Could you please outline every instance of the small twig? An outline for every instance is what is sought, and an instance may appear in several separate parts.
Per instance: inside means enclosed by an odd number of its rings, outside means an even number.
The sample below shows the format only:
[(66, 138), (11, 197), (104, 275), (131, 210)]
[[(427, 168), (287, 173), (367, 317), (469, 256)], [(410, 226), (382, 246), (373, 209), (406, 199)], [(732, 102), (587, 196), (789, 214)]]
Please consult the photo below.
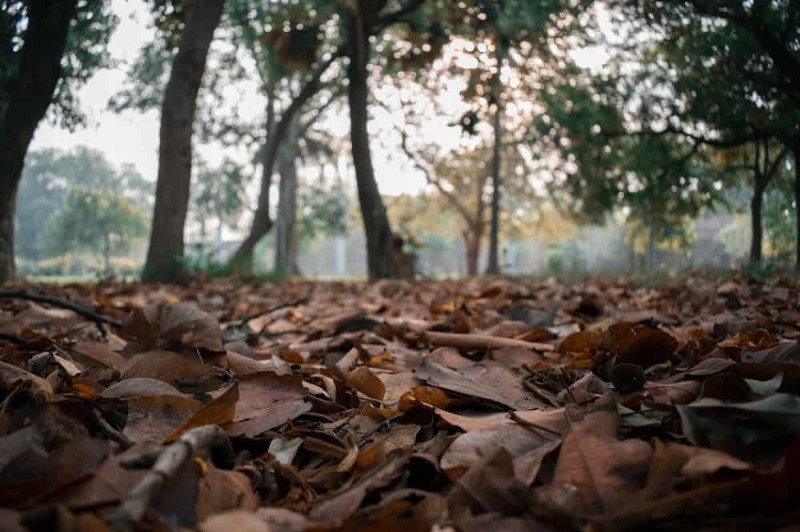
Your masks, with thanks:
[(0, 290), (0, 299), (18, 299), (31, 301), (50, 305), (56, 307), (73, 311), (80, 316), (95, 322), (104, 336), (105, 332), (101, 325), (106, 324), (116, 328), (122, 328), (122, 323), (104, 316), (98, 313), (86, 308), (62, 299), (18, 290)]
[(427, 331), (422, 335), (423, 340), (428, 340), (432, 345), (458, 348), (467, 350), (472, 349), (494, 349), (506, 347), (520, 347), (538, 351), (553, 351), (554, 347), (549, 344), (530, 342), (509, 338), (478, 334), (465, 334)]
[(160, 491), (165, 481), (175, 475), (184, 463), (196, 455), (209, 456), (213, 454), (215, 450), (221, 449), (227, 453), (233, 454), (230, 442), (226, 434), (217, 425), (205, 425), (186, 432), (176, 441), (167, 447), (161, 452), (152, 468), (138, 484), (129, 492), (128, 496), (117, 509), (112, 516), (110, 521), (114, 530), (132, 531), (137, 529), (145, 515), (151, 503)]
[(239, 329), (245, 327), (248, 323), (250, 321), (263, 316), (288, 308), (299, 306), (307, 302), (310, 296), (305, 296), (292, 302), (284, 303), (256, 313), (247, 316), (241, 319), (238, 324)]
[(91, 414), (94, 419), (96, 425), (96, 429), (104, 436), (108, 439), (118, 444), (121, 451), (129, 449), (133, 444), (124, 434), (112, 427), (97, 408), (91, 408)]

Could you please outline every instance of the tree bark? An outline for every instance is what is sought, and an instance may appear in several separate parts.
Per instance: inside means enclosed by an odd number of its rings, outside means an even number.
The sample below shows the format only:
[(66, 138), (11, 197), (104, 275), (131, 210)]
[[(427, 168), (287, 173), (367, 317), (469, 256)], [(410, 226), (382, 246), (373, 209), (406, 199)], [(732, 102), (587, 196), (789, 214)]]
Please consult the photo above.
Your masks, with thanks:
[(344, 54), (342, 46), (326, 60), (318, 65), (299, 93), (284, 112), (273, 128), (268, 115), (268, 127), (267, 136), (262, 163), (262, 178), (258, 200), (251, 227), (247, 237), (232, 256), (231, 261), (235, 271), (239, 273), (251, 273), (253, 269), (253, 253), (256, 246), (269, 232), (273, 225), (270, 215), (270, 190), (272, 183), (272, 177), (282, 144), (288, 130), (302, 108), (320, 89), (322, 76), (335, 61)]
[(37, 126), (45, 114), (52, 100), (58, 82), (61, 76), (61, 62), (66, 46), (70, 24), (75, 14), (77, 0), (31, 0), (28, 4), (28, 26), (24, 36), (17, 75), (8, 82), (8, 99), (0, 110), (0, 283), (14, 277), (14, 222), (17, 192), (27, 152)]
[(492, 187), (491, 210), (489, 253), (486, 275), (500, 275), (501, 271), (499, 245), (500, 211), (502, 157), (502, 116), (500, 71), (503, 63), (505, 42), (503, 38), (496, 38), (497, 70), (492, 83), (492, 99), (495, 106), (495, 111), (493, 119), (494, 135), (492, 170)]
[(770, 155), (770, 139), (756, 141), (753, 167), (754, 173), (754, 189), (751, 201), (751, 237), (750, 262), (755, 265), (763, 259), (763, 201), (765, 192), (769, 184), (778, 170), (780, 165), (787, 153), (786, 147), (773, 159)]
[(467, 276), (477, 276), (479, 273), (479, 264), (481, 248), (482, 231), (474, 227), (465, 229), (463, 234), (464, 238), (466, 260), (467, 272)]
[(501, 272), (499, 257), (499, 243), (501, 179), (500, 175), (501, 169), (501, 150), (500, 146), (501, 126), (500, 107), (498, 103), (495, 113), (494, 120), (494, 140), (492, 170), (492, 186), (490, 228), (489, 254), (486, 275), (499, 275)]
[(358, 0), (358, 6), (351, 20), (350, 31), (350, 61), (347, 72), (349, 82), (348, 87), (348, 97), (351, 127), (351, 148), (356, 177), (360, 207), (366, 238), (368, 275), (370, 280), (386, 279), (394, 276), (392, 269), (394, 249), (393, 237), (386, 210), (375, 179), (370, 150), (368, 130), (368, 96), (367, 69), (369, 54), (369, 38), (371, 31), (370, 16), (374, 8), (368, 0)]
[(160, 132), (159, 164), (153, 220), (148, 252), (143, 274), (143, 280), (168, 282), (177, 280), (181, 273), (181, 263), (184, 251), (184, 230), (190, 195), (192, 160), (192, 135), (197, 103), (197, 97), (206, 65), (208, 51), (223, 11), (224, 0), (192, 0), (185, 6), (187, 16), (163, 99)]
[(298, 176), (296, 163), (298, 134), (298, 128), (297, 119), (295, 119), (284, 143), (278, 162), (278, 169), (280, 177), (278, 211), (275, 224), (276, 232), (275, 265), (276, 271), (289, 275), (299, 275), (297, 260), (298, 247), (296, 225)]
[(259, 194), (250, 230), (246, 238), (239, 246), (232, 256), (230, 262), (235, 272), (241, 274), (251, 274), (254, 267), (254, 249), (259, 242), (273, 228), (269, 210), (273, 168), (270, 158), (273, 152), (277, 153), (277, 149), (272, 149), (272, 144), (280, 144), (282, 139), (277, 136), (275, 124), (275, 101), (276, 97), (273, 86), (267, 94), (266, 125), (266, 140), (263, 148), (262, 161), (262, 171)]
[(764, 193), (764, 187), (756, 183), (750, 205), (751, 215), (751, 235), (750, 258), (750, 264), (756, 264), (762, 260), (763, 238), (763, 221), (762, 212)]
[(800, 273), (800, 137), (797, 137), (794, 142), (793, 146), (794, 166), (795, 177), (794, 184), (795, 208), (795, 219), (796, 247), (795, 270)]

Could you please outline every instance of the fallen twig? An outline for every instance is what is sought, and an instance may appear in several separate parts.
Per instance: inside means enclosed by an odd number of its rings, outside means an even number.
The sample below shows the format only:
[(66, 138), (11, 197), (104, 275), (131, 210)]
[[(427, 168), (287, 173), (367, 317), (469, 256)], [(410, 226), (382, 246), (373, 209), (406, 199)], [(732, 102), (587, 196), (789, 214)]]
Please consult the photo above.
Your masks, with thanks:
[(205, 425), (186, 432), (176, 441), (168, 446), (161, 452), (147, 475), (129, 492), (128, 497), (124, 500), (111, 517), (112, 529), (117, 530), (135, 530), (144, 517), (151, 502), (158, 494), (165, 481), (175, 475), (182, 465), (196, 455), (208, 457), (219, 452), (223, 453), (232, 463), (235, 459), (229, 438), (217, 425)]
[(73, 311), (80, 316), (88, 319), (96, 323), (105, 336), (105, 332), (100, 325), (106, 324), (116, 328), (122, 327), (122, 323), (102, 315), (89, 309), (62, 299), (18, 290), (0, 290), (0, 299), (18, 299), (47, 304), (56, 307)]
[(553, 346), (549, 344), (530, 342), (508, 338), (477, 334), (464, 334), (427, 331), (423, 333), (422, 339), (429, 341), (432, 345), (440, 347), (451, 347), (468, 350), (473, 349), (495, 349), (505, 347), (520, 347), (538, 351), (543, 351), (547, 352), (555, 350)]
[(304, 297), (291, 302), (281, 304), (259, 312), (246, 316), (239, 321), (238, 326), (241, 328), (247, 325), (249, 321), (284, 309), (301, 305), (305, 303), (309, 300), (309, 296), (304, 296)]

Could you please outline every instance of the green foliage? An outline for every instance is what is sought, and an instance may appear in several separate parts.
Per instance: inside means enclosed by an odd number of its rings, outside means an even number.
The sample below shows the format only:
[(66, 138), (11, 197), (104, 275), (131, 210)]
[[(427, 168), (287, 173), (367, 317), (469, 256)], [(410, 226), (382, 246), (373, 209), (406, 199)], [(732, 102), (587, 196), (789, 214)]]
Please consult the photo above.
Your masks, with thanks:
[(226, 159), (219, 166), (211, 168), (201, 162), (194, 176), (194, 183), (192, 189), (191, 211), (194, 218), (204, 227), (207, 220), (216, 219), (219, 223), (235, 228), (238, 221), (246, 206), (246, 199), (245, 188), (250, 179), (250, 175), (243, 166), (230, 159)]
[(180, 270), (192, 277), (200, 275), (211, 277), (224, 277), (234, 275), (234, 269), (228, 261), (218, 261), (215, 257), (213, 251), (203, 251), (202, 249), (196, 253), (191, 253), (182, 259)]
[(148, 218), (143, 211), (118, 192), (74, 188), (69, 192), (63, 208), (48, 220), (46, 230), (48, 249), (55, 254), (85, 250), (99, 250), (104, 260), (104, 268), (107, 272), (111, 271), (111, 258), (113, 254), (129, 252), (135, 240), (146, 235)]
[(109, 100), (109, 108), (116, 112), (120, 112), (131, 109), (143, 112), (154, 109), (158, 109), (163, 98), (163, 93), (168, 76), (168, 69), (175, 51), (164, 47), (161, 42), (153, 41), (143, 45), (136, 60), (132, 63), (127, 74), (126, 85)]
[[(107, 48), (110, 37), (118, 23), (118, 17), (112, 13), (110, 0), (80, 0), (77, 5), (76, 14), (70, 26), (65, 54), (62, 60), (62, 75), (59, 81), (49, 113), (52, 120), (67, 129), (72, 130), (85, 124), (85, 117), (79, 107), (76, 97), (77, 90), (86, 83), (97, 70), (114, 66)], [(27, 23), (28, 0), (1, 0), (0, 5), (0, 115), (8, 99), (8, 91), (10, 81), (17, 73), (21, 53), (25, 40), (25, 30)]]
[(320, 236), (332, 236), (345, 233), (348, 225), (348, 213), (350, 209), (349, 200), (339, 184), (322, 179), (310, 182), (299, 190), (299, 223), (298, 227), (300, 239), (311, 240)]
[[(41, 260), (50, 255), (63, 253), (71, 250), (85, 247), (86, 237), (65, 235), (63, 242), (53, 232), (61, 232), (58, 219), (72, 220), (78, 225), (93, 225), (98, 221), (92, 217), (102, 215), (86, 209), (86, 205), (95, 206), (92, 202), (107, 198), (109, 202), (95, 205), (103, 210), (102, 217), (115, 211), (118, 216), (127, 216), (124, 211), (135, 211), (139, 213), (132, 222), (132, 228), (137, 236), (145, 236), (139, 230), (139, 219), (147, 220), (152, 206), (152, 184), (146, 180), (131, 166), (124, 166), (117, 171), (100, 152), (84, 147), (79, 147), (68, 153), (53, 149), (45, 149), (32, 152), (28, 155), (18, 194), (15, 229), (18, 257), (29, 260)], [(126, 236), (126, 245), (136, 238)], [(95, 228), (78, 228), (82, 231), (100, 229)], [(91, 203), (81, 205), (82, 198)], [(118, 241), (115, 245), (117, 249), (122, 242)], [(129, 235), (126, 229), (121, 235)]]

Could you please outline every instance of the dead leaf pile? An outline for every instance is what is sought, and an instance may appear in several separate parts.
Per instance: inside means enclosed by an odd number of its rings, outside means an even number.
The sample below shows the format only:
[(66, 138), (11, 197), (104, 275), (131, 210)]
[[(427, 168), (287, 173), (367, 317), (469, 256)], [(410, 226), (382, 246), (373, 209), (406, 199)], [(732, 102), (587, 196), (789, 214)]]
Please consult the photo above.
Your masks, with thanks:
[(800, 296), (793, 278), (760, 283), (736, 278), (720, 282), (698, 275), (661, 288), (638, 287), (632, 282), (591, 280), (567, 286), (556, 281), (486, 280), (376, 284), (291, 282), (272, 284), (228, 280), (202, 281), (186, 287), (112, 283), (58, 286), (13, 285), (14, 292), (43, 294), (90, 310), (87, 315), (19, 296), (0, 300), (0, 520), (5, 530), (136, 530), (189, 528), (204, 531), (359, 531), (635, 529), (657, 525), (662, 529), (781, 528), (800, 523), (796, 503), (800, 488)]

